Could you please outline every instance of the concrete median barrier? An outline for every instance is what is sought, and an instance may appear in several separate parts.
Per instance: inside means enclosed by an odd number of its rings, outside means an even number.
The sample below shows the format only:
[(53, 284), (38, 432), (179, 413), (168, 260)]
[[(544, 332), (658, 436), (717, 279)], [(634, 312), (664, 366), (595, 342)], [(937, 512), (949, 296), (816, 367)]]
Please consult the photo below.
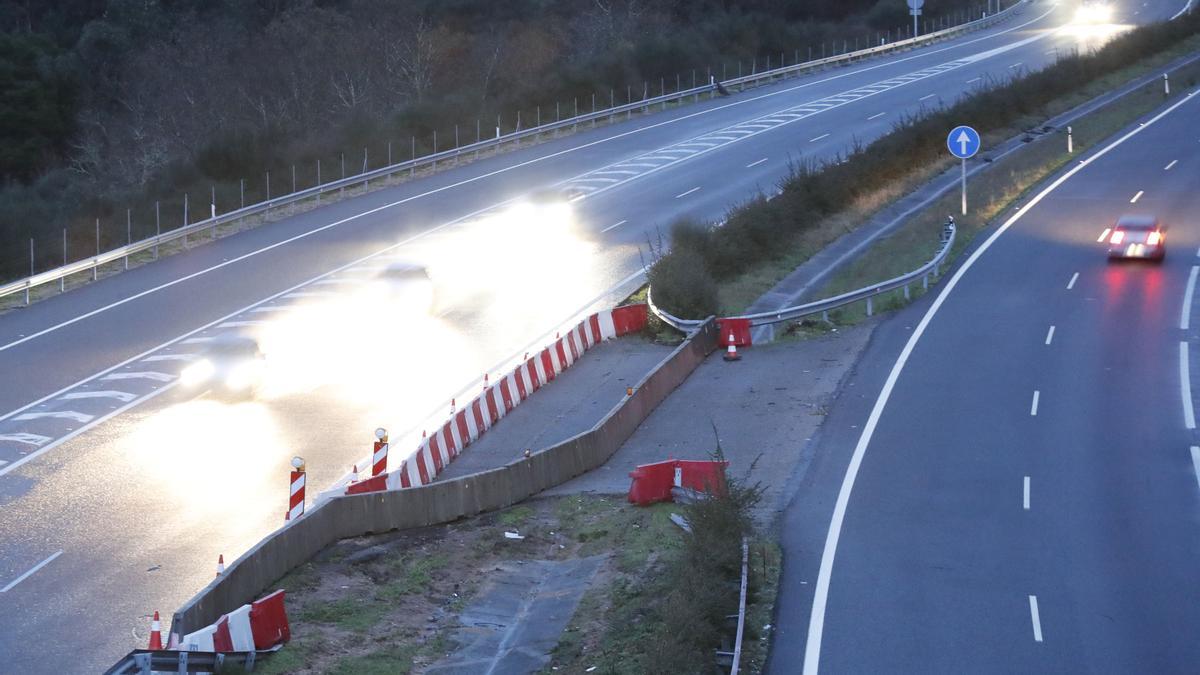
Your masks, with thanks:
[(326, 547), (343, 538), (439, 524), (510, 506), (546, 489), (558, 485), (604, 464), (663, 400), (690, 375), (701, 362), (717, 348), (717, 330), (711, 318), (633, 387), (632, 392), (591, 429), (550, 447), (500, 467), (446, 481), (436, 481), (424, 486), (334, 497), (262, 540), (174, 614), (170, 633), (181, 636), (217, 621), (223, 614), (246, 603)]

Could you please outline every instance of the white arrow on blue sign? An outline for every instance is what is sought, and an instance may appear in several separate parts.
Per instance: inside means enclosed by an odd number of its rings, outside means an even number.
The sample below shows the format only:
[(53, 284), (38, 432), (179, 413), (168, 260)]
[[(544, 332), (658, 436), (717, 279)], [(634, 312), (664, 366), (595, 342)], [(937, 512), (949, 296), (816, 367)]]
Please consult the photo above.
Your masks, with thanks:
[(981, 146), (981, 140), (977, 131), (969, 126), (960, 126), (953, 129), (947, 137), (947, 147), (954, 156), (961, 159), (967, 159), (977, 154)]

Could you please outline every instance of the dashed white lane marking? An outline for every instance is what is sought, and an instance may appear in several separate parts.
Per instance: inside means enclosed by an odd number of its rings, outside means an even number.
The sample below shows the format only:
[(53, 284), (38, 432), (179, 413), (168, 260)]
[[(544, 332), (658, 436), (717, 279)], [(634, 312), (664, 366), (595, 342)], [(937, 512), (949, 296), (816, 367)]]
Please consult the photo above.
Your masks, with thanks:
[(1018, 62), (1009, 66), (1010, 69), (1014, 69), (1019, 67), (1024, 64), (1022, 63), (1024, 62)]
[(39, 446), (43, 445), (53, 439), (46, 436), (23, 432), (22, 433), (0, 434), (0, 441), (8, 441), (20, 443), (28, 445)]
[(1097, 240), (1097, 243), (1101, 243), (1105, 241), (1108, 237), (1111, 232), (1111, 228), (1105, 228), (1100, 236)]
[(1180, 326), (1180, 330), (1188, 330), (1190, 323), (1190, 317), (1194, 291), (1198, 273), (1200, 273), (1200, 266), (1192, 266), (1184, 295), (1183, 305), (1181, 309)]
[(1135, 203), (1143, 196), (1144, 192), (1145, 191), (1139, 191), (1131, 198), (1130, 203)]
[(698, 191), (702, 188), (696, 187), (687, 191), (676, 196), (675, 198), (678, 199), (685, 197)]
[(1066, 288), (1069, 290), (1073, 289), (1074, 286), (1079, 277), (1079, 273), (1077, 272), (1072, 275)]
[(231, 321), (222, 323), (218, 325), (218, 328), (233, 328), (250, 327), (267, 325), (268, 322), (255, 320), (244, 320), (240, 321)]
[(1179, 348), (1179, 363), (1181, 398), (1185, 423), (1185, 427), (1190, 430), (1196, 427), (1191, 391), (1190, 380), (1189, 347), (1187, 341), (1181, 341)]
[(866, 118), (869, 120), (868, 121), (876, 119), (886, 115), (886, 112), (881, 112)]
[(1164, 171), (1168, 171), (1170, 170), (1177, 164), (1178, 160), (1173, 160), (1164, 167)]
[(1037, 414), (1040, 396), (1040, 390), (1035, 390), (1033, 394), (1031, 409), (1031, 416), (1036, 416)]
[(1023, 482), (1023, 509), (1027, 511), (1030, 510), (1030, 477), (1025, 475)]
[(128, 402), (136, 398), (136, 394), (112, 390), (104, 390), (100, 391), (84, 391), (67, 393), (62, 398), (65, 400), (72, 400), (102, 398), (109, 398), (118, 400), (124, 402)]
[(1045, 345), (1050, 345), (1052, 341), (1056, 328), (1054, 325), (1051, 325), (1047, 333), (1045, 340)]
[(828, 137), (832, 134), (826, 133), (814, 138), (810, 139), (809, 143), (813, 142), (816, 142)]
[(249, 311), (253, 313), (271, 313), (283, 311), (287, 309), (287, 307), (281, 306), (266, 306), (262, 307), (257, 307), (253, 308)]
[(142, 361), (147, 362), (180, 361), (190, 361), (194, 359), (194, 355), (190, 354), (155, 354), (143, 358)]
[(49, 418), (69, 419), (74, 420), (80, 423), (86, 423), (93, 419), (95, 416), (75, 411), (51, 411), (49, 412), (41, 412), (25, 413), (13, 418), (16, 421), (29, 421), (38, 419)]
[(605, 233), (614, 229), (626, 223), (628, 220), (622, 220), (618, 222), (601, 230), (601, 233)]
[(1197, 252), (1197, 257), (1200, 257), (1200, 249), (1198, 249)]
[(119, 372), (111, 373), (98, 379), (105, 381), (112, 381), (138, 379), (143, 379), (164, 382), (168, 382), (173, 379), (171, 375), (164, 373), (153, 371), (141, 371), (137, 372)]
[(1029, 595), (1029, 601), (1034, 640), (1039, 643), (1043, 642), (1043, 638), (1037, 597), (1034, 595)]
[(205, 344), (210, 343), (216, 339), (213, 337), (192, 337), (181, 341), (180, 344), (188, 345), (199, 344)]
[(4, 460), (0, 460), (0, 467), (4, 466), (4, 465), (8, 464), (8, 462)]
[(918, 102), (923, 101), (933, 98), (937, 96), (937, 94), (930, 94), (917, 99), (920, 101)]
[(1191, 446), (1190, 450), (1193, 463), (1193, 467), (1198, 483), (1198, 487), (1200, 487), (1200, 447), (1196, 446)]
[[(303, 298), (328, 298), (336, 296), (332, 293), (313, 291), (294, 291), (286, 294), (282, 297), (286, 299)], [(315, 283), (315, 281), (309, 284)]]
[(768, 161), (767, 157), (761, 159), (746, 165), (745, 169), (746, 168), (752, 168)]
[(62, 549), (36, 565), (31, 569), (12, 581), (7, 585), (0, 589), (0, 593), (6, 593), (47, 565), (62, 554)]
[(974, 82), (981, 81), (983, 77), (976, 77), (966, 81), (967, 84), (970, 84)]

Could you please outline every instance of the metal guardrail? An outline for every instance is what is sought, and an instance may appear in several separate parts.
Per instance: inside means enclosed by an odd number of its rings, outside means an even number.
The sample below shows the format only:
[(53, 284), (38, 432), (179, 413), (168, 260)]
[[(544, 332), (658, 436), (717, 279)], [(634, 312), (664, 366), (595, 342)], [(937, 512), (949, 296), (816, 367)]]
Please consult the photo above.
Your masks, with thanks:
[[(506, 134), (332, 181), (244, 207), (178, 228), (0, 286), (0, 297), (24, 291), (29, 304), (29, 289), (90, 270), (96, 278), (99, 267), (160, 246), (226, 224), (307, 199), (318, 199), (322, 194), (389, 177), (394, 174), (460, 158), (464, 155), (510, 143), (519, 144), (521, 140), (600, 120), (666, 103), (716, 91), (717, 83), (712, 83), (600, 110)], [(723, 86), (740, 87), (820, 68), (848, 63), (876, 55), (905, 49), (987, 27), (1003, 19), (1028, 0), (1021, 1), (993, 15), (923, 35), (816, 60), (763, 71), (721, 82)]]
[[(759, 326), (794, 320), (839, 308), (860, 301), (866, 301), (868, 317), (873, 313), (873, 298), (882, 293), (904, 287), (907, 298), (909, 286), (919, 280), (927, 289), (930, 275), (938, 275), (940, 266), (948, 256), (954, 244), (956, 229), (954, 225), (948, 223), (943, 229), (939, 249), (931, 260), (917, 269), (897, 277), (833, 297), (775, 311), (723, 318), (749, 320), (751, 326)], [(684, 333), (690, 333), (701, 321), (680, 319), (659, 308), (651, 302), (651, 288), (647, 294), (649, 308), (661, 320)]]
[(223, 666), (237, 665), (248, 671), (253, 671), (257, 656), (256, 652), (237, 652), (221, 653), (166, 650), (134, 650), (104, 673), (107, 675), (149, 675), (153, 673), (217, 673)]
[(748, 582), (748, 540), (744, 537), (742, 543), (741, 583), (740, 590), (738, 618), (732, 665), (730, 675), (738, 675), (742, 650), (746, 612), (746, 605)]

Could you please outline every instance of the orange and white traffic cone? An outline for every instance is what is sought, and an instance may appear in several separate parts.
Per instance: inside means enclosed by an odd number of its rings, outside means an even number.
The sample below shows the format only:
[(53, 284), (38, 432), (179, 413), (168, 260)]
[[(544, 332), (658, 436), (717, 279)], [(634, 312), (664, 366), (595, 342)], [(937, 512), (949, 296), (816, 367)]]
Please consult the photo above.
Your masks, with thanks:
[(352, 468), (351, 483), (355, 483), (359, 481), (358, 471), (356, 463)]
[(723, 358), (724, 360), (728, 362), (740, 360), (740, 356), (737, 352), (734, 335), (731, 332), (728, 342), (727, 351)]
[(155, 611), (153, 615), (148, 648), (150, 650), (162, 650), (163, 646), (161, 632), (161, 626), (159, 612)]
[(217, 578), (221, 576), (225, 570), (225, 566), (223, 558), (223, 554), (220, 554), (218, 560), (216, 574)]

